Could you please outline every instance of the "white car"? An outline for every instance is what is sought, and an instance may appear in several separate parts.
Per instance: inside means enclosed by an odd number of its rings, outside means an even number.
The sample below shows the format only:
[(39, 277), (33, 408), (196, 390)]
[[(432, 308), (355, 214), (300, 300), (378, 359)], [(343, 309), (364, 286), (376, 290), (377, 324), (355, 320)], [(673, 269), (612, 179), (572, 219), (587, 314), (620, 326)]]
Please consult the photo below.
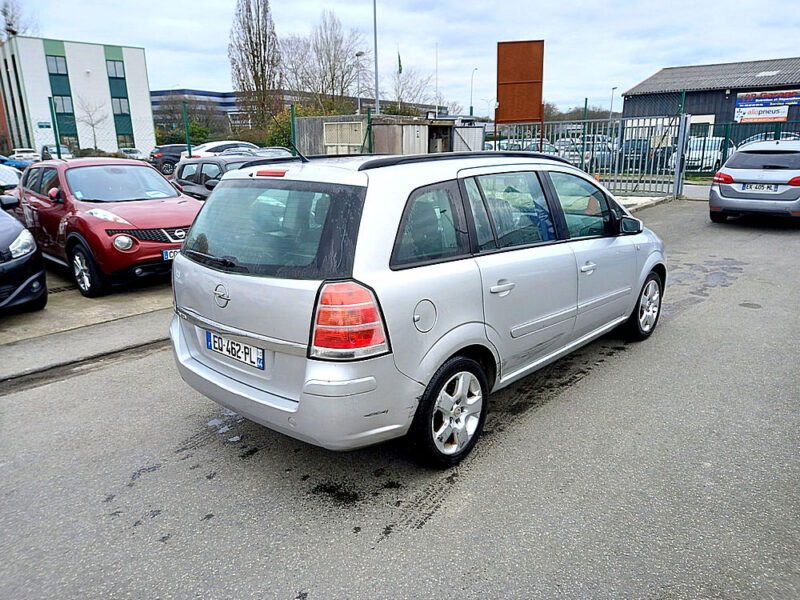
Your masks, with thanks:
[[(192, 158), (199, 158), (211, 156), (219, 154), (226, 150), (234, 148), (243, 148), (258, 149), (256, 145), (245, 141), (227, 140), (219, 141), (209, 142), (192, 147)], [(188, 158), (187, 150), (180, 153), (181, 160)]]
[(17, 169), (4, 165), (0, 165), (0, 190), (4, 193), (14, 189), (18, 186), (22, 173)]
[(10, 158), (15, 160), (36, 161), (42, 160), (41, 159), (40, 155), (32, 148), (14, 148), (9, 157)]
[(145, 160), (145, 156), (141, 151), (136, 148), (121, 148), (118, 150), (128, 158), (136, 160)]

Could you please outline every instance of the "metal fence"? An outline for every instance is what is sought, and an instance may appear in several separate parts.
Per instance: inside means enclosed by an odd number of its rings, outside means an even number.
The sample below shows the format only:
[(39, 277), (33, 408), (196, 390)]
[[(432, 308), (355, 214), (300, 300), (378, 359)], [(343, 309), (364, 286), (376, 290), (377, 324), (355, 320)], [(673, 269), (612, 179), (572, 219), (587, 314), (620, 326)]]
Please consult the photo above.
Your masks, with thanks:
[(679, 151), (684, 148), (688, 125), (688, 117), (684, 115), (675, 116), (623, 118), (535, 123), (498, 126), (493, 146), (497, 150), (521, 150), (540, 151), (563, 158), (592, 175), (615, 193), (631, 195), (673, 195), (680, 192)]

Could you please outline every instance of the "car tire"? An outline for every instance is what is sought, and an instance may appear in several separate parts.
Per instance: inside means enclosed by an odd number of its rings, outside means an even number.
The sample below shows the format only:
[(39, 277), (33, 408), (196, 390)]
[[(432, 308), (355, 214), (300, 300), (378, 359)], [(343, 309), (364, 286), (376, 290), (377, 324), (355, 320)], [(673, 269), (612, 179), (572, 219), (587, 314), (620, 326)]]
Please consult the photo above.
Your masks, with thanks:
[(175, 163), (169, 161), (165, 161), (161, 163), (160, 169), (161, 173), (165, 175), (170, 175), (174, 173)]
[(709, 211), (709, 217), (712, 222), (717, 223), (725, 223), (727, 220), (727, 216), (724, 212), (716, 211)]
[(459, 356), (450, 359), (435, 373), (422, 397), (409, 433), (417, 459), (425, 464), (438, 468), (447, 468), (458, 464), (472, 449), (477, 442), (485, 422), (488, 405), (488, 383), (484, 372), (479, 363), (469, 358)]
[(92, 253), (83, 244), (78, 244), (72, 248), (69, 254), (70, 263), (76, 283), (81, 294), (86, 297), (97, 297), (105, 295), (110, 291), (110, 286), (106, 276), (99, 267)]
[(647, 277), (642, 287), (634, 309), (626, 324), (628, 336), (632, 341), (642, 341), (650, 337), (657, 325), (661, 312), (661, 303), (663, 296), (663, 286), (660, 276), (652, 271)]
[(33, 312), (42, 310), (46, 307), (48, 299), (48, 294), (46, 290), (45, 290), (40, 297), (35, 300), (31, 302), (27, 305), (28, 310)]

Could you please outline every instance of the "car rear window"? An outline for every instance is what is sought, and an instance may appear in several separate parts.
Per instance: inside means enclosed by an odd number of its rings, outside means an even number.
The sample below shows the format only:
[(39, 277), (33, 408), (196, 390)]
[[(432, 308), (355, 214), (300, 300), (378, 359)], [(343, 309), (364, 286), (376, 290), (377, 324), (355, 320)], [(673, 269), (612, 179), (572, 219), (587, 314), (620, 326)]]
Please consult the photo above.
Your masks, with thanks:
[(793, 152), (769, 150), (751, 151), (743, 151), (735, 152), (727, 162), (725, 166), (730, 168), (741, 169), (781, 169), (800, 170), (800, 152)]
[(221, 271), (288, 279), (330, 279), (352, 277), (353, 259), (366, 188), (341, 184), (284, 180), (234, 180), (222, 180), (206, 202), (190, 230), (182, 251), (187, 258)]

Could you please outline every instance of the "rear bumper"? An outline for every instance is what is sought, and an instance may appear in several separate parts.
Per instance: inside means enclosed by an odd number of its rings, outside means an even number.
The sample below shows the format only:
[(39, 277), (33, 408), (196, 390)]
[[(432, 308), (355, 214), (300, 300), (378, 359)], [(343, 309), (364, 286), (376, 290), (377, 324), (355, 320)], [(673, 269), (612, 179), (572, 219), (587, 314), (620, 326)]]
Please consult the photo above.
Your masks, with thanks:
[(343, 363), (307, 360), (303, 385), (297, 401), (255, 388), (208, 366), (192, 356), (178, 316), (171, 322), (170, 333), (178, 370), (186, 383), (212, 400), (255, 422), (291, 437), (332, 450), (348, 450), (373, 444), (405, 435), (410, 427), (418, 401), (425, 387), (396, 370), (392, 355), (362, 361)]
[(710, 191), (709, 210), (734, 214), (760, 214), (791, 217), (800, 217), (800, 199), (792, 201), (782, 200), (769, 200), (762, 197), (744, 198), (732, 198), (721, 195), (718, 185), (713, 184)]

